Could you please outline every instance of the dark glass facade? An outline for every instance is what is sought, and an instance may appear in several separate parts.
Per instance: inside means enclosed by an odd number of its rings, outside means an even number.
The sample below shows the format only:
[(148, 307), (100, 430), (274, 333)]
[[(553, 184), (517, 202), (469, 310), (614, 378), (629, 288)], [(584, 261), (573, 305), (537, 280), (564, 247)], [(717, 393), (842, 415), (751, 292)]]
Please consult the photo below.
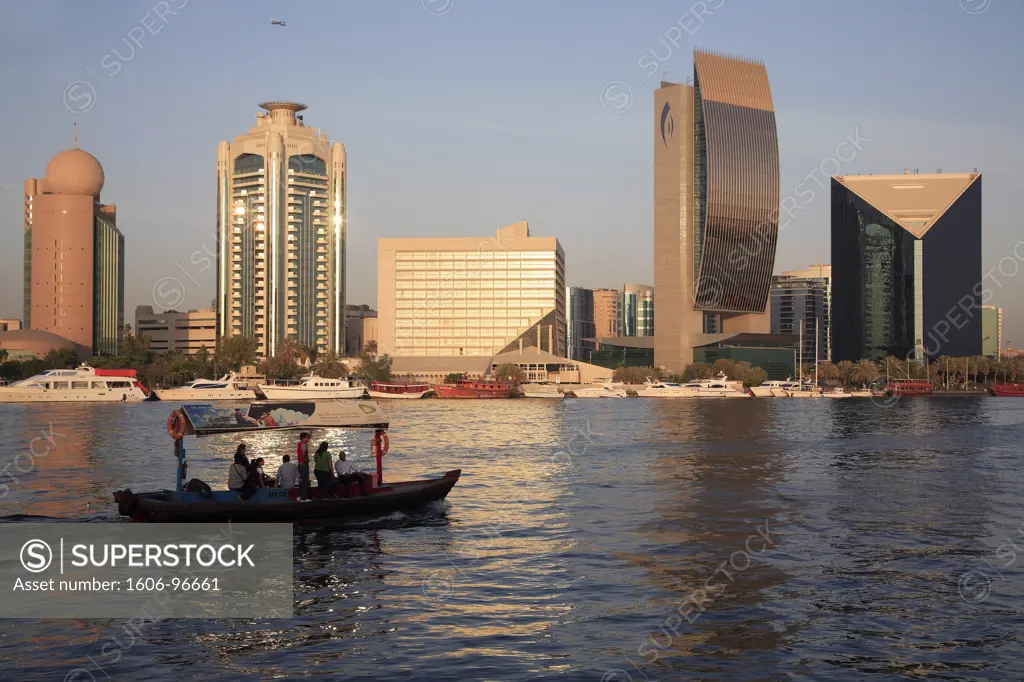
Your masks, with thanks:
[(596, 337), (596, 329), (594, 321), (594, 307), (593, 290), (579, 287), (567, 287), (566, 292), (566, 301), (567, 317), (566, 326), (567, 334), (566, 343), (567, 355), (571, 359), (589, 363), (591, 359), (591, 353), (595, 347), (595, 342), (585, 340)]
[(120, 333), (123, 326), (124, 292), (124, 238), (113, 222), (101, 217), (96, 217), (94, 231), (94, 269), (93, 334), (93, 352), (98, 355), (117, 355)]
[(695, 310), (734, 313), (763, 313), (767, 308), (778, 231), (779, 183), (779, 157), (775, 114), (766, 72), (760, 63), (732, 59), (697, 51), (694, 58), (694, 181), (693, 306)]
[(831, 312), (833, 360), (880, 359), (885, 356), (916, 357), (921, 350), (928, 355), (970, 356), (981, 353), (981, 183), (978, 177), (919, 239), (837, 180), (832, 179), (832, 308)]

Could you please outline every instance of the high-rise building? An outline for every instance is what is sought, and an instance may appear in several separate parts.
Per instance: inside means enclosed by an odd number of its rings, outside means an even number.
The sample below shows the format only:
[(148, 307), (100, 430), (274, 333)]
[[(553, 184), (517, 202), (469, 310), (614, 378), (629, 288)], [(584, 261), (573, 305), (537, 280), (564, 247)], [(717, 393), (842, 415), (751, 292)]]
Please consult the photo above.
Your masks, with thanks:
[(593, 318), (595, 326), (596, 337), (617, 337), (620, 333), (620, 293), (613, 289), (594, 289), (593, 294)]
[(693, 348), (714, 340), (716, 334), (769, 333), (770, 321), (767, 309), (778, 230), (779, 186), (778, 144), (774, 108), (766, 70), (763, 63), (695, 51), (693, 85), (663, 82), (654, 97), (654, 286), (658, 294), (658, 321), (654, 334), (656, 365), (677, 372), (693, 361)]
[(566, 300), (567, 320), (566, 324), (567, 336), (566, 346), (567, 350), (567, 356), (571, 359), (589, 363), (591, 356), (596, 344), (588, 339), (593, 339), (596, 335), (594, 319), (594, 294), (593, 290), (580, 287), (566, 287)]
[[(800, 335), (802, 326), (803, 347), (802, 352), (805, 363), (814, 361), (817, 348), (816, 362), (831, 360), (831, 266), (818, 264), (802, 269), (787, 271), (774, 277), (771, 292), (771, 334)], [(814, 336), (817, 330), (817, 342)]]
[(531, 347), (565, 358), (566, 350), (565, 254), (555, 237), (531, 237), (526, 220), (497, 230), (495, 238), (386, 238), (378, 240), (378, 351), (397, 357), (429, 357), (488, 356)]
[(1001, 360), (1003, 353), (1003, 307), (984, 305), (982, 309), (982, 355)]
[(124, 237), (116, 227), (116, 206), (99, 202), (105, 178), (102, 166), (95, 157), (77, 147), (77, 140), (75, 147), (59, 153), (49, 161), (44, 179), (27, 179), (24, 186), (25, 286), (25, 325), (31, 329), (45, 331), (67, 339), (94, 354), (116, 354), (123, 322), (124, 286)]
[(626, 284), (623, 289), (620, 308), (622, 318), (620, 324), (620, 335), (632, 337), (654, 336), (654, 288), (649, 286), (636, 284)]
[(889, 354), (901, 358), (945, 355), (958, 357), (980, 355), (982, 338), (981, 293), (982, 186), (980, 173), (837, 176), (832, 178), (831, 236), (832, 248), (832, 344), (834, 360), (879, 359)]
[(373, 310), (368, 304), (356, 305), (346, 305), (346, 345), (344, 355), (351, 358), (358, 357), (368, 341), (377, 341), (376, 331), (377, 327), (377, 311)]
[(173, 310), (155, 312), (152, 306), (137, 306), (135, 312), (135, 332), (137, 336), (146, 335), (150, 340), (149, 349), (155, 352), (166, 352), (175, 351), (190, 355), (194, 354), (204, 347), (212, 354), (216, 348), (216, 311), (211, 309), (180, 312)]
[(279, 341), (293, 337), (302, 345), (344, 353), (345, 346), (345, 254), (347, 229), (346, 160), (344, 145), (330, 141), (325, 132), (306, 126), (300, 113), (306, 105), (275, 101), (258, 105), (267, 112), (256, 115), (256, 125), (245, 134), (219, 144), (217, 152), (217, 223), (218, 245), (217, 293), (218, 335), (256, 337), (259, 355), (272, 356)]

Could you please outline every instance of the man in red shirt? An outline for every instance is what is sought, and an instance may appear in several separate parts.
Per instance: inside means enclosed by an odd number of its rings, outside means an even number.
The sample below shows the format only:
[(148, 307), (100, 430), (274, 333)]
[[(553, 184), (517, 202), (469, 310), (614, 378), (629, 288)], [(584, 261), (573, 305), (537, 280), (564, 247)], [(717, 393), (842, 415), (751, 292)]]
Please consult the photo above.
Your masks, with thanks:
[(310, 474), (308, 448), (308, 444), (310, 437), (310, 433), (302, 432), (297, 447), (297, 456), (299, 476), (299, 493), (300, 499), (309, 499)]

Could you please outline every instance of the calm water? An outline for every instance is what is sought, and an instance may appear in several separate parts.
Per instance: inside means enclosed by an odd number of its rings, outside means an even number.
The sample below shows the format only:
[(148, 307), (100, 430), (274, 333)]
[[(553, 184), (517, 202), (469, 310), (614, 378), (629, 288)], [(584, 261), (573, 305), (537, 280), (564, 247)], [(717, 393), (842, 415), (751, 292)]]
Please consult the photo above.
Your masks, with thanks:
[[(122, 629), (123, 621), (0, 621), (0, 680), (59, 680), (76, 667), (91, 668), (96, 680), (416, 679), (431, 680), (733, 680), (930, 678), (948, 680), (1024, 678), (1024, 577), (1015, 547), (1024, 548), (1023, 400), (976, 398), (905, 399), (886, 409), (861, 400), (651, 401), (423, 401), (386, 404), (393, 421), (386, 473), (395, 481), (462, 467), (464, 476), (443, 505), (329, 531), (296, 531), (294, 620), (166, 621), (147, 624), (134, 642)], [(11, 487), (0, 508), (8, 523), (28, 514), (94, 523), (110, 523), (116, 511), (109, 492), (126, 487), (142, 490), (171, 485), (174, 461), (164, 425), (170, 405), (144, 404), (100, 406), (0, 406), (0, 467), (12, 461), (51, 421), (56, 447)], [(222, 485), (234, 439), (190, 440), (190, 475)], [(293, 437), (279, 434), (250, 441), (250, 449), (276, 463)], [(99, 653), (113, 636), (125, 649), (116, 663)], [(345, 440), (369, 464), (369, 435)]]

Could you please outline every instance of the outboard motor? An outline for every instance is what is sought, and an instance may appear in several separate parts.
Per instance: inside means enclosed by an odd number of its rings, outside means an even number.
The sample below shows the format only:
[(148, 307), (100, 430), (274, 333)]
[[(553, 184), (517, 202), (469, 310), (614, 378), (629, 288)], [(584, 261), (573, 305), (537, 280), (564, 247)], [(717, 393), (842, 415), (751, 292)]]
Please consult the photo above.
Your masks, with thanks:
[(193, 479), (189, 480), (184, 489), (187, 492), (198, 493), (202, 498), (207, 499), (212, 498), (213, 494), (211, 487), (203, 481), (194, 477)]
[(113, 496), (118, 505), (119, 514), (123, 516), (130, 516), (135, 509), (137, 503), (134, 495), (129, 488), (124, 490), (115, 492)]

